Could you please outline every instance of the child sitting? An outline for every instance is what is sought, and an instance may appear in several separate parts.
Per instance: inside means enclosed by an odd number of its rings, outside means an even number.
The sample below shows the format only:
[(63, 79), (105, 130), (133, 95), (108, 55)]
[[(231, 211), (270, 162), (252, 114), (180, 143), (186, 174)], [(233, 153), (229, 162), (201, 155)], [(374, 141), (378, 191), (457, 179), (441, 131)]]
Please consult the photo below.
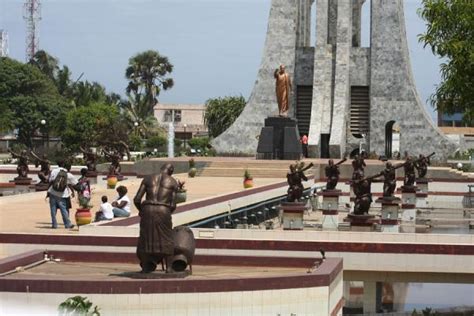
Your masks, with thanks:
[(101, 201), (102, 199), (102, 203), (100, 207), (98, 212), (96, 212), (95, 220), (96, 222), (104, 220), (112, 220), (114, 216), (112, 209), (114, 208), (112, 206), (109, 202), (108, 204), (108, 200), (107, 196), (102, 196)]

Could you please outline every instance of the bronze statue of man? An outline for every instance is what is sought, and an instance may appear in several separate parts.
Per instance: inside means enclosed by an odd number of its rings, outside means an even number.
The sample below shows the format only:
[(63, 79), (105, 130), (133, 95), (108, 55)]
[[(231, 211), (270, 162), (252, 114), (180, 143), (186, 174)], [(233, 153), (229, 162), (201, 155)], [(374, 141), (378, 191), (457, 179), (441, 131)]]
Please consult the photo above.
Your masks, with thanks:
[(353, 181), (353, 190), (355, 195), (354, 208), (354, 215), (367, 215), (369, 211), (372, 201), (371, 186), (372, 180), (380, 176), (380, 174), (369, 177), (362, 178)]
[(422, 154), (420, 154), (418, 159), (415, 164), (415, 168), (417, 169), (419, 178), (425, 178), (428, 170), (428, 165), (430, 165), (430, 156), (427, 157)]
[(116, 150), (108, 151), (104, 149), (103, 148), (103, 152), (105, 156), (110, 162), (109, 170), (108, 175), (111, 176), (116, 176), (120, 175), (121, 171), (120, 160), (121, 162), (122, 156), (120, 152)]
[(415, 180), (416, 180), (415, 167), (415, 163), (412, 158), (408, 155), (404, 164), (404, 170), (405, 174), (404, 179), (404, 186), (414, 186)]
[(299, 201), (302, 196), (304, 188), (302, 182), (303, 180), (308, 182), (308, 178), (305, 176), (304, 172), (314, 166), (311, 162), (308, 166), (305, 166), (304, 162), (299, 163), (297, 162), (289, 166), (290, 171), (287, 174), (287, 182), (289, 186), (287, 193), (287, 201), (292, 202)]
[(366, 164), (363, 157), (360, 155), (356, 155), (353, 161), (352, 162), (353, 169), (352, 180), (360, 179), (364, 177), (364, 169), (366, 165)]
[(391, 162), (387, 162), (385, 168), (380, 174), (384, 177), (383, 194), (384, 197), (392, 197), (394, 192), (396, 188), (396, 169), (401, 167), (404, 165), (399, 165), (394, 167)]
[(80, 147), (80, 149), (84, 156), (84, 160), (85, 160), (88, 171), (93, 173), (97, 172), (96, 168), (97, 162), (97, 154), (96, 154), (91, 150), (87, 150), (82, 147)]
[(29, 167), (28, 166), (28, 154), (26, 150), (22, 150), (18, 153), (17, 153), (10, 149), (8, 149), (8, 150), (12, 156), (14, 158), (18, 159), (17, 166), (18, 179), (19, 178), (28, 178)]
[(274, 77), (276, 80), (276, 94), (278, 105), (279, 112), (279, 116), (286, 117), (288, 116), (289, 106), (290, 94), (292, 89), (292, 85), (290, 77), (285, 70), (285, 66), (281, 64), (278, 69), (276, 69), (274, 73)]
[(50, 164), (51, 166), (51, 164), (46, 154), (43, 154), (41, 158), (33, 151), (29, 152), (33, 158), (36, 159), (36, 167), (40, 164), (41, 168), (38, 174), (38, 176), (40, 180), (43, 184), (49, 183), (49, 176), (51, 172)]
[[(172, 176), (174, 168), (171, 164), (167, 164), (161, 167), (161, 173), (147, 176), (142, 180), (140, 187), (134, 199), (134, 203), (139, 211), (140, 221), (140, 233), (137, 248), (137, 253), (143, 273), (148, 273), (153, 272), (156, 268), (157, 264), (165, 260), (167, 268), (166, 273), (173, 272), (171, 263), (171, 259), (174, 253), (174, 245), (171, 213), (176, 209), (176, 193), (178, 189), (178, 183)], [(143, 195), (146, 195), (145, 200), (141, 202)]]
[(327, 178), (326, 190), (333, 190), (336, 188), (339, 178), (340, 173), (339, 169), (339, 165), (346, 161), (346, 157), (344, 159), (335, 164), (332, 158), (328, 162), (328, 166), (326, 166), (325, 170), (325, 174)]

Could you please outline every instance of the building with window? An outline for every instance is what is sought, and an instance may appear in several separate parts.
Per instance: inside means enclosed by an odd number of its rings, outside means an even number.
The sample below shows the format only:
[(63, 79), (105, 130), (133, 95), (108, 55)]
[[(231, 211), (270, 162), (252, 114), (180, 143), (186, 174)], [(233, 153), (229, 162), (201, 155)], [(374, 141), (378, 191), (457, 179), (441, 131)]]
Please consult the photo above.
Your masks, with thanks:
[(157, 103), (154, 108), (154, 114), (159, 123), (163, 128), (168, 129), (169, 123), (173, 122), (175, 129), (175, 137), (181, 139), (189, 139), (196, 136), (202, 136), (207, 135), (208, 130), (204, 122), (205, 105), (185, 104), (161, 104)]

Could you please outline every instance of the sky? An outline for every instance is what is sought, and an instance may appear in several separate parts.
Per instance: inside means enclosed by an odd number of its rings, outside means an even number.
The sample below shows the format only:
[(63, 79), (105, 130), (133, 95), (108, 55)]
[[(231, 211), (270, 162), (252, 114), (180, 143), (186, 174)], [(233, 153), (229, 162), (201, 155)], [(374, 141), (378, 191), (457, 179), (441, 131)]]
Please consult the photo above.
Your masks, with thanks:
[[(158, 100), (163, 103), (201, 104), (209, 98), (230, 95), (242, 95), (248, 99), (253, 87), (261, 60), (267, 27), (267, 22), (271, 0), (41, 0), (41, 20), (39, 25), (40, 47), (59, 59), (60, 63), (68, 66), (76, 79), (84, 72), (82, 79), (100, 82), (108, 91), (123, 94), (126, 86), (125, 71), (129, 58), (139, 52), (150, 49), (158, 51), (169, 58), (174, 67), (172, 76), (176, 84), (172, 89), (161, 93)], [(438, 58), (433, 56), (429, 48), (423, 49), (416, 36), (425, 30), (424, 22), (417, 16), (416, 11), (422, 0), (404, 0), (408, 40), (414, 76), (421, 98), (424, 102), (433, 92), (440, 79)], [(0, 28), (8, 31), (10, 57), (25, 61), (26, 24), (23, 18), (23, 0), (0, 0)], [(368, 43), (368, 22), (363, 25), (362, 42)], [(363, 16), (368, 15), (369, 6), (366, 2), (363, 9)], [(434, 116), (433, 110), (428, 106), (430, 113)]]

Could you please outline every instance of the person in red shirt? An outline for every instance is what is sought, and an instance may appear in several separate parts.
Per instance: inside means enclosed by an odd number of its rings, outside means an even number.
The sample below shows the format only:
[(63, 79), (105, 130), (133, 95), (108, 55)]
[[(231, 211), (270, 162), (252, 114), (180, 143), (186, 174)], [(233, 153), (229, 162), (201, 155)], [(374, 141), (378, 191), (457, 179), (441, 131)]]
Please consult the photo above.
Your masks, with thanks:
[(308, 138), (306, 134), (305, 134), (301, 137), (300, 141), (302, 145), (302, 149), (303, 155), (304, 158), (308, 158)]

